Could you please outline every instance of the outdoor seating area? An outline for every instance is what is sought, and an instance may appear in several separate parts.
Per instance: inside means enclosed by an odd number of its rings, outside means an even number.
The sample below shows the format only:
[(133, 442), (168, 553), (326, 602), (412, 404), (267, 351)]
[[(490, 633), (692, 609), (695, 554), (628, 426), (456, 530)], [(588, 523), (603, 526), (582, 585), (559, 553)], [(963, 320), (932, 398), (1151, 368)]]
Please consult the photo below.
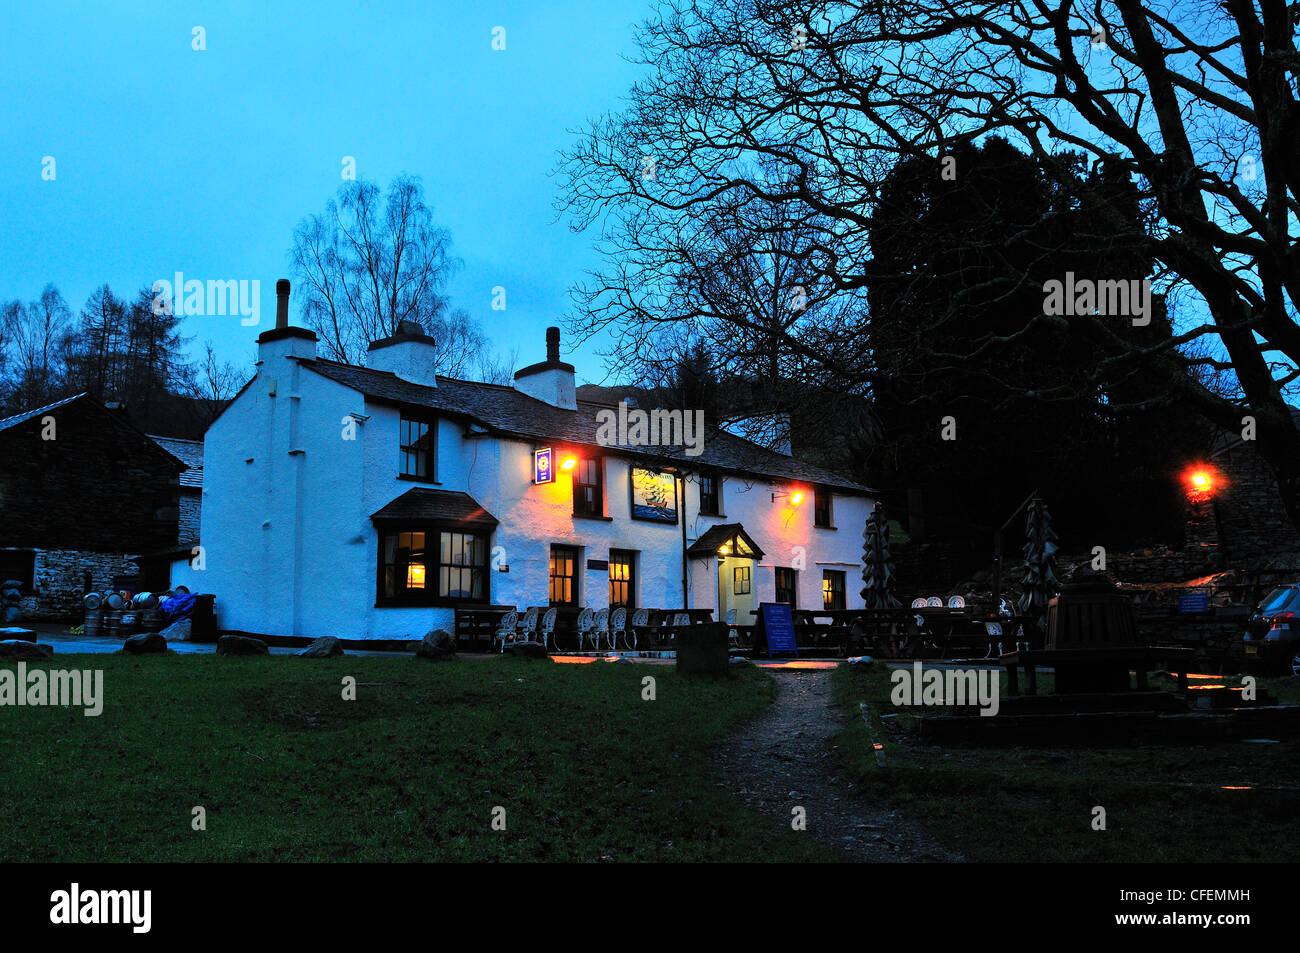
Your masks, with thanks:
[[(884, 658), (993, 658), (1016, 649), (1042, 649), (1042, 636), (1024, 628), (1015, 618), (991, 614), (982, 606), (946, 606), (917, 609), (906, 606), (890, 609), (792, 609), (798, 651), (820, 656), (845, 657), (854, 654), (869, 654)], [(455, 611), (456, 636), (463, 649), (500, 652), (511, 642), (538, 642), (551, 652), (580, 653), (673, 651), (677, 634), (682, 628), (715, 621), (715, 609), (543, 606), (463, 606)], [(754, 648), (758, 610), (741, 614), (729, 608), (720, 620), (728, 626), (728, 645), (733, 651), (744, 652)]]
[(624, 652), (673, 650), (678, 632), (685, 628), (714, 621), (712, 609), (607, 608), (539, 606), (481, 606), (457, 608), (455, 616), (456, 639), (464, 648), (502, 653), (508, 643), (538, 642), (551, 652)]

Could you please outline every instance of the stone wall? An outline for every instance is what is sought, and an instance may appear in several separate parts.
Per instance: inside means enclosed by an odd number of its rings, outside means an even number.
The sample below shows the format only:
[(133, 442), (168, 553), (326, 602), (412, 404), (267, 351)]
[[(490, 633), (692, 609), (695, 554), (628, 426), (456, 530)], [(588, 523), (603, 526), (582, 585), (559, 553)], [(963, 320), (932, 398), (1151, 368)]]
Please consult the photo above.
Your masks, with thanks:
[(1213, 459), (1224, 475), (1224, 486), (1216, 493), (1213, 505), (1225, 564), (1235, 569), (1278, 554), (1300, 552), (1300, 534), (1286, 517), (1281, 504), (1278, 488), (1271, 471), (1252, 443), (1242, 442), (1225, 450)]
[(87, 591), (104, 591), (110, 587), (114, 576), (137, 574), (136, 565), (121, 554), (58, 550), (35, 550), (35, 593), (21, 598), (19, 606), (26, 621), (69, 621), (79, 624), (83, 617), (82, 596)]
[(201, 499), (198, 490), (182, 490), (179, 503), (179, 523), (177, 545), (183, 545), (199, 541), (200, 534)]

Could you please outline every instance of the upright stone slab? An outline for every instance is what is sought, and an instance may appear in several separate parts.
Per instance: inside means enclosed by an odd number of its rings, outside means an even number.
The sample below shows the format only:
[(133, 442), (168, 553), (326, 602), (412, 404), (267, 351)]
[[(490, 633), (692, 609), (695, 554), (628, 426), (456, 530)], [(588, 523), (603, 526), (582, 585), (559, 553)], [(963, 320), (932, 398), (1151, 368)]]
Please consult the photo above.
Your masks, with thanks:
[(724, 621), (699, 625), (693, 625), (688, 628), (679, 629), (676, 636), (676, 666), (678, 671), (688, 674), (699, 674), (719, 676), (729, 674), (729, 653), (728, 649), (729, 627)]

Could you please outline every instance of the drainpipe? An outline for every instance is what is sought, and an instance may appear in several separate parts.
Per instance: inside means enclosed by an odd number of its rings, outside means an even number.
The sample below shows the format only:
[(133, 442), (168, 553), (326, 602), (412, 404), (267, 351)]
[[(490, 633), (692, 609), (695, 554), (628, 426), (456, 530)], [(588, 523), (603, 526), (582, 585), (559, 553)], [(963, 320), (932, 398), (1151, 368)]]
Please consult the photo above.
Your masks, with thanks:
[(679, 497), (679, 508), (681, 512), (682, 570), (683, 606), (684, 610), (691, 608), (688, 585), (688, 570), (689, 564), (687, 552), (687, 524), (686, 501), (686, 485), (685, 472), (679, 475), (680, 488)]

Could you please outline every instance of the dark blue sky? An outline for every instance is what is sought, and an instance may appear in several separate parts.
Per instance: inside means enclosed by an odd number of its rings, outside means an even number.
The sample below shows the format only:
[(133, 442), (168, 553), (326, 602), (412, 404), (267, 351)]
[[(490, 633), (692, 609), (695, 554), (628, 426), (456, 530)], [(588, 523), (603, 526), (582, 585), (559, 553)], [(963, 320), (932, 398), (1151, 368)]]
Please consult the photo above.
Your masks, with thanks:
[[(76, 2), (5, 3), (0, 11), (0, 169), (0, 299), (35, 299), (46, 281), (57, 283), (75, 314), (101, 282), (126, 298), (158, 278), (261, 279), (261, 327), (242, 327), (238, 317), (186, 317), (183, 328), (197, 350), (210, 338), (223, 358), (242, 363), (253, 355), (256, 335), (274, 322), (274, 280), (289, 274), (286, 256), (294, 226), (336, 194), (344, 156), (355, 156), (358, 175), (385, 185), (399, 171), (421, 176), (436, 220), (448, 228), (464, 267), (448, 288), (454, 303), (479, 319), (501, 352), (518, 345), (520, 366), (544, 356), (544, 330), (569, 308), (568, 286), (595, 263), (590, 235), (575, 235), (554, 219), (552, 171), (571, 131), (602, 111), (616, 109), (637, 72), (623, 57), (632, 52), (633, 25), (649, 13), (650, 0), (488, 3), (412, 2), (120, 2), (107, 4)], [(582, 379), (599, 380), (604, 372), (591, 344), (570, 355)], [(491, 311), (491, 288), (507, 288), (506, 312)], [(506, 28), (506, 50), (492, 50), (492, 29)], [(56, 179), (41, 179), (44, 156), (55, 157)], [(206, 30), (206, 50), (192, 50), (193, 27)]]

